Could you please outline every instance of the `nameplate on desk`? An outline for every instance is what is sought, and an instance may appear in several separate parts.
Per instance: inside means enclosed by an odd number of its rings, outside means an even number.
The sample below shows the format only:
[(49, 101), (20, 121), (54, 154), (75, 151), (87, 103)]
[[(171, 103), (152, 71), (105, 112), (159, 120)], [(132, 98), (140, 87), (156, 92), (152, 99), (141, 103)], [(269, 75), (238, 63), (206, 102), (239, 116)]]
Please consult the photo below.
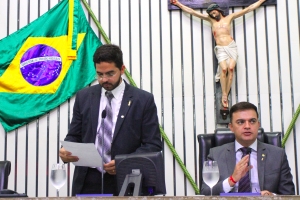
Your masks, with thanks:
[(259, 193), (220, 193), (220, 196), (261, 196), (261, 194)]
[(105, 197), (109, 196), (113, 196), (113, 194), (76, 194), (76, 197), (101, 197), (105, 196)]

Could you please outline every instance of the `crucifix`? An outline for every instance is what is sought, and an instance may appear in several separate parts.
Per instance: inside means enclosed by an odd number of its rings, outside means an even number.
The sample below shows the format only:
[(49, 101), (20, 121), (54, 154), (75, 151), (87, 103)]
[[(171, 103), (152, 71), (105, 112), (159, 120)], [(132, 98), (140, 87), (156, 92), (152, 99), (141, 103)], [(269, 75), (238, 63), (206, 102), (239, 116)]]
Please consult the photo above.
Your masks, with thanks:
[[(218, 66), (217, 71), (215, 77), (215, 82), (220, 82), (221, 88), (221, 98), (220, 102), (221, 106), (220, 113), (223, 119), (226, 119), (229, 113), (229, 109), (228, 96), (230, 91), (237, 59), (238, 57), (237, 46), (234, 40), (231, 35), (231, 24), (233, 20), (246, 14), (254, 10), (263, 4), (266, 0), (247, 1), (247, 7), (239, 11), (228, 14), (228, 7), (237, 6), (245, 6), (244, 1), (224, 0), (227, 2), (212, 3), (211, 0), (189, 0), (185, 2), (190, 6), (185, 5), (177, 0), (170, 0), (169, 10), (173, 8), (172, 5), (176, 6), (184, 11), (201, 19), (210, 22), (211, 27), (213, 36), (216, 44), (214, 50), (216, 57), (218, 61)], [(191, 8), (202, 8), (206, 6), (207, 15), (196, 11)], [(272, 4), (276, 3), (276, 0), (269, 0), (265, 3)], [(213, 2), (217, 2), (216, 0)]]

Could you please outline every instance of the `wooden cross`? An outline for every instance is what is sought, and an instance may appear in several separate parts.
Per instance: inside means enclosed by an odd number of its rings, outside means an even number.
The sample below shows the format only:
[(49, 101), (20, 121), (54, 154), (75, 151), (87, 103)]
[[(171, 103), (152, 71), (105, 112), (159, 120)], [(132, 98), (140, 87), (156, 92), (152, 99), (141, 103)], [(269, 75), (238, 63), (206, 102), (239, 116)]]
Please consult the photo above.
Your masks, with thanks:
[[(220, 8), (224, 10), (226, 16), (229, 12), (229, 7), (243, 7), (248, 6), (251, 4), (255, 3), (257, 0), (180, 0), (181, 3), (191, 8), (196, 9), (206, 9), (209, 5), (213, 3), (217, 3), (220, 7)], [(267, 0), (261, 5), (277, 5), (277, 0)], [(168, 0), (168, 10), (176, 10), (180, 9), (178, 7), (171, 4), (170, 1), (171, 0)]]

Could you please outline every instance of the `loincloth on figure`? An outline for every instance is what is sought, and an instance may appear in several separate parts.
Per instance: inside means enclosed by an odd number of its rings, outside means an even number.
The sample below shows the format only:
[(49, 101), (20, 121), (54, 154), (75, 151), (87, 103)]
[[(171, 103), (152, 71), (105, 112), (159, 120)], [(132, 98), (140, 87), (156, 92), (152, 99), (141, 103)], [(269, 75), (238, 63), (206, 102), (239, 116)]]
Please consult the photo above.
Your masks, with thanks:
[[(217, 58), (218, 62), (219, 63), (225, 60), (227, 60), (228, 63), (230, 58), (233, 58), (236, 62), (238, 57), (237, 46), (234, 40), (227, 46), (218, 46), (220, 45), (215, 46), (214, 51)], [(215, 80), (217, 83), (220, 79), (220, 66), (218, 65), (217, 71), (215, 76)]]

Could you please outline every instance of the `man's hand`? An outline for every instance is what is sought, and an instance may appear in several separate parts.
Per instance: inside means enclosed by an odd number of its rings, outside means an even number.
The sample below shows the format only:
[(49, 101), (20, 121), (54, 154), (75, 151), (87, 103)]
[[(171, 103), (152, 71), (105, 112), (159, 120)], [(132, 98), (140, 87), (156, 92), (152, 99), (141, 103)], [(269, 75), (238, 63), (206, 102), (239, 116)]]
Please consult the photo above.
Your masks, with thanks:
[(115, 160), (112, 160), (108, 163), (104, 164), (104, 170), (108, 173), (112, 175), (116, 175), (115, 164)]
[(170, 3), (174, 5), (177, 5), (178, 1), (176, 0), (170, 0)]
[(261, 195), (264, 196), (274, 196), (274, 194), (266, 190), (262, 190), (264, 191), (261, 191)]
[(63, 162), (76, 162), (80, 159), (76, 156), (72, 156), (72, 153), (67, 151), (62, 147), (59, 151), (59, 155)]
[[(237, 182), (252, 168), (254, 167), (252, 166), (253, 165), (249, 166), (248, 167), (249, 159), (249, 155), (247, 155), (243, 157), (236, 165), (234, 171), (232, 175), (232, 178)], [(229, 184), (232, 186), (235, 184)]]

